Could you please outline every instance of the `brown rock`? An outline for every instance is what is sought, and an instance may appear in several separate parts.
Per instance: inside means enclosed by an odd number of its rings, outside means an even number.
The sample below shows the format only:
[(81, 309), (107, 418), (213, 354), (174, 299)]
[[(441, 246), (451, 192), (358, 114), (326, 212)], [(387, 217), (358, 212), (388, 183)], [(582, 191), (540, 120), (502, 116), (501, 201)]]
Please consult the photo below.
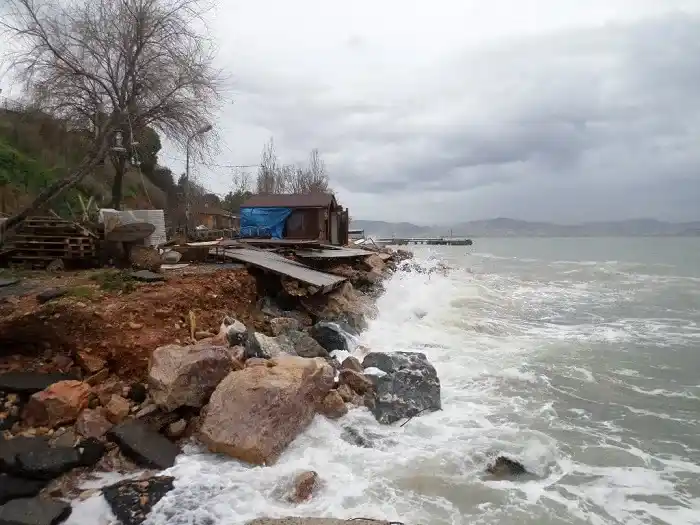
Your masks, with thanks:
[(331, 419), (337, 419), (347, 414), (348, 410), (343, 399), (337, 390), (331, 390), (317, 407), (319, 413), (320, 413)]
[(121, 395), (126, 384), (114, 377), (97, 384), (92, 387), (92, 391), (98, 396), (101, 405), (106, 406), (109, 402), (113, 394)]
[(363, 373), (364, 369), (362, 365), (358, 359), (352, 356), (348, 356), (341, 364), (341, 370), (351, 370), (359, 373)]
[(259, 366), (265, 367), (269, 367), (274, 366), (274, 362), (270, 360), (261, 358), (250, 358), (245, 361), (245, 368), (249, 368)]
[(76, 431), (69, 427), (65, 427), (64, 429), (60, 429), (56, 432), (51, 441), (51, 444), (56, 447), (74, 447), (77, 441)]
[(298, 475), (293, 482), (293, 489), (291, 493), (288, 497), (288, 500), (293, 503), (301, 503), (310, 499), (311, 499), (314, 490), (317, 486), (319, 477), (315, 471), (306, 471)]
[(231, 373), (221, 382), (212, 395), (200, 433), (201, 440), (213, 452), (226, 454), (243, 461), (255, 464), (269, 464), (274, 462), (293, 439), (310, 424), (315, 414), (315, 408), (332, 388), (334, 381), (334, 370), (323, 359), (282, 356), (270, 360), (271, 366), (253, 366)]
[(208, 331), (196, 331), (194, 335), (194, 338), (199, 341), (205, 339), (212, 338), (216, 336), (217, 335), (213, 333)]
[(32, 395), (24, 409), (23, 418), (26, 423), (32, 426), (47, 426), (52, 428), (75, 421), (81, 411), (87, 407), (90, 393), (90, 386), (83, 382), (72, 380), (66, 380), (55, 383), (44, 390)]
[(187, 422), (183, 419), (179, 419), (179, 420), (172, 423), (168, 425), (166, 435), (171, 438), (177, 439), (183, 436), (186, 430), (187, 426)]
[(94, 386), (106, 380), (109, 376), (109, 370), (106, 368), (104, 368), (97, 372), (98, 373), (93, 374), (85, 379), (86, 383), (92, 386)]
[(112, 423), (106, 418), (104, 409), (100, 408), (101, 409), (85, 409), (79, 415), (75, 425), (76, 431), (83, 436), (87, 438), (102, 438), (112, 426)]
[(364, 375), (351, 370), (341, 370), (339, 374), (339, 381), (341, 385), (346, 384), (355, 392), (362, 395), (373, 388), (373, 384), (371, 380)]
[(357, 396), (351, 388), (346, 384), (342, 384), (337, 388), (337, 392), (343, 400), (345, 402), (352, 402), (355, 398)]
[(115, 424), (119, 423), (127, 417), (130, 411), (130, 404), (126, 399), (119, 395), (113, 394), (110, 400), (106, 406), (106, 416), (109, 421)]
[(278, 336), (286, 333), (290, 331), (295, 331), (300, 329), (300, 323), (297, 319), (286, 317), (281, 317), (277, 318), (270, 319), (270, 327), (272, 332), (274, 336)]
[(384, 261), (376, 254), (372, 254), (364, 259), (364, 262), (367, 268), (372, 271), (381, 272), (386, 266)]
[(106, 361), (100, 357), (92, 355), (86, 351), (77, 352), (76, 359), (80, 366), (86, 373), (91, 375), (96, 373), (106, 367)]
[(64, 371), (69, 369), (74, 365), (73, 361), (70, 357), (60, 354), (53, 357), (52, 362), (59, 370)]
[(167, 411), (172, 411), (182, 406), (200, 408), (205, 404), (216, 387), (232, 370), (241, 367), (240, 363), (235, 363), (227, 347), (204, 345), (185, 346), (169, 345), (155, 349), (150, 360), (148, 381), (150, 394), (155, 403)]

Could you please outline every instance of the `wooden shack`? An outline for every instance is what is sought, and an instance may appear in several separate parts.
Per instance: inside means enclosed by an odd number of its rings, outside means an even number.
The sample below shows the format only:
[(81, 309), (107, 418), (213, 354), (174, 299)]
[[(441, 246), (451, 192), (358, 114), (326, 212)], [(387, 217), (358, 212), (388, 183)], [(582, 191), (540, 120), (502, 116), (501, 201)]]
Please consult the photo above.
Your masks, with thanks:
[(221, 229), (238, 229), (239, 225), (239, 220), (238, 216), (215, 205), (209, 205), (205, 203), (197, 206), (191, 211), (192, 221), (195, 226), (203, 225), (210, 229), (218, 230)]
[(286, 220), (282, 238), (298, 240), (318, 240), (335, 245), (343, 245), (348, 243), (348, 234), (349, 222), (348, 211), (339, 205), (334, 195), (330, 193), (317, 193), (315, 194), (257, 194), (252, 196), (242, 204), (241, 210), (253, 208), (282, 208), (289, 209), (290, 213)]

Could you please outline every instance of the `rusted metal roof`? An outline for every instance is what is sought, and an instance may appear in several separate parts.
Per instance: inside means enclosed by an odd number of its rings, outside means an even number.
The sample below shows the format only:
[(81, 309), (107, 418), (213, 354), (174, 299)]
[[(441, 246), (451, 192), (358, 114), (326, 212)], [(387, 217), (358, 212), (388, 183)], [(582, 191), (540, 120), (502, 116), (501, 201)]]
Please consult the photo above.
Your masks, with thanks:
[(334, 199), (333, 194), (327, 193), (318, 193), (314, 194), (257, 194), (252, 196), (241, 205), (241, 208), (264, 207), (308, 208), (324, 208), (330, 206)]

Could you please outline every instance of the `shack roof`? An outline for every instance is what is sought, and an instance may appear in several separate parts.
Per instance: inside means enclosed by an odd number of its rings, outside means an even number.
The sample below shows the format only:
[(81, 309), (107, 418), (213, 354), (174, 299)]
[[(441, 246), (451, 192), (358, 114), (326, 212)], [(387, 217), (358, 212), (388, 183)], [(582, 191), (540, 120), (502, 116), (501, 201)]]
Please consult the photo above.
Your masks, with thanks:
[(229, 211), (216, 206), (199, 205), (201, 206), (194, 206), (192, 212), (193, 213), (203, 215), (221, 216), (232, 217), (236, 217), (236, 215)]
[(325, 208), (330, 206), (335, 203), (334, 195), (329, 193), (317, 193), (313, 194), (259, 194), (253, 195), (241, 205), (241, 208), (268, 207), (303, 208)]

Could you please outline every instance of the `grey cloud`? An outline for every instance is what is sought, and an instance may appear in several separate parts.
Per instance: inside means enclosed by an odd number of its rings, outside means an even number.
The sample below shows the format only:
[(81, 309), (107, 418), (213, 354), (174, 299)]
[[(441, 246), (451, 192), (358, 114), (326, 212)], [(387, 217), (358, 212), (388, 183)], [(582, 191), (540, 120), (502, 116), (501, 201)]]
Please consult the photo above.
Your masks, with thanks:
[[(407, 68), (404, 56), (400, 72), (360, 67), (373, 43), (366, 37), (352, 34), (341, 44), (353, 54), (338, 58), (337, 70), (316, 69), (315, 75), (271, 72), (251, 62), (238, 72), (235, 119), (241, 124), (270, 130), (284, 160), (301, 161), (312, 147), (319, 147), (327, 160), (334, 184), (352, 209), (366, 210), (368, 219), (401, 218), (402, 210), (419, 208), (414, 221), (440, 222), (447, 213), (461, 220), (500, 216), (559, 221), (585, 220), (589, 213), (601, 219), (625, 218), (651, 210), (661, 218), (688, 218), (697, 213), (697, 203), (687, 197), (698, 193), (698, 184), (690, 174), (700, 170), (700, 148), (696, 147), (700, 124), (700, 60), (700, 19), (696, 14), (678, 13), (648, 19), (520, 37), (444, 54), (429, 67)], [(358, 78), (339, 70), (346, 65)], [(433, 206), (416, 206), (423, 199)]]

